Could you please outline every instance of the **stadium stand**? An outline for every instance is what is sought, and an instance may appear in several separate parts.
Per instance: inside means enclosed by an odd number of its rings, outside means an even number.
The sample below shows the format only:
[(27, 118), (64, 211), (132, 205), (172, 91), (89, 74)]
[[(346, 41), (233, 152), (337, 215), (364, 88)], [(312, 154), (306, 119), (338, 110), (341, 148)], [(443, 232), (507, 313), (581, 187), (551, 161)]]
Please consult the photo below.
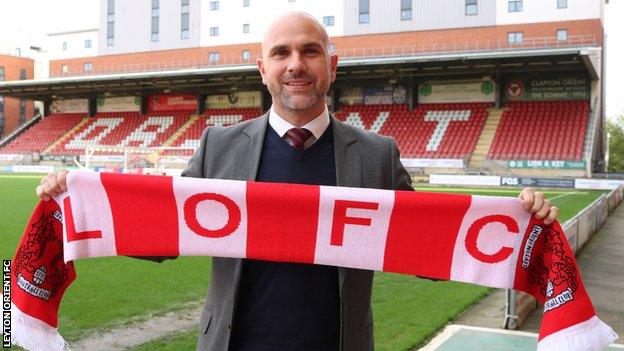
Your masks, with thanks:
[(469, 156), (473, 151), (488, 114), (487, 108), (491, 107), (491, 103), (443, 103), (441, 104), (422, 104), (409, 113), (406, 105), (355, 105), (345, 106), (341, 112), (336, 113), (337, 118), (345, 122), (369, 131), (394, 137), (404, 158), (440, 158), (457, 159)]
[[(207, 109), (204, 113), (177, 138), (173, 141), (172, 146), (181, 146), (195, 148), (199, 147), (200, 138), (203, 131), (207, 126), (224, 126), (231, 125), (236, 123), (254, 118), (260, 115), (260, 110), (257, 108), (232, 108), (230, 109)], [(188, 155), (192, 154), (191, 150), (183, 150), (181, 154)], [(179, 154), (179, 152), (174, 153)]]
[(87, 146), (106, 145), (117, 146), (144, 147), (159, 146), (173, 134), (189, 117), (190, 111), (170, 111), (166, 112), (153, 112), (140, 117), (139, 112), (111, 112), (99, 113), (80, 129), (72, 132), (70, 137), (51, 151), (51, 155), (77, 155), (82, 154)]
[(582, 160), (584, 142), (589, 116), (589, 103), (585, 101), (552, 101), (550, 102), (512, 102), (508, 104), (505, 112), (504, 112), (489, 153), (487, 158), (494, 159), (562, 160)]
[(86, 113), (60, 113), (58, 114), (52, 114), (46, 117), (19, 136), (5, 147), (0, 150), (0, 153), (12, 153), (16, 154), (23, 153), (41, 152), (48, 146), (65, 134), (81, 121), (80, 120), (86, 117)]

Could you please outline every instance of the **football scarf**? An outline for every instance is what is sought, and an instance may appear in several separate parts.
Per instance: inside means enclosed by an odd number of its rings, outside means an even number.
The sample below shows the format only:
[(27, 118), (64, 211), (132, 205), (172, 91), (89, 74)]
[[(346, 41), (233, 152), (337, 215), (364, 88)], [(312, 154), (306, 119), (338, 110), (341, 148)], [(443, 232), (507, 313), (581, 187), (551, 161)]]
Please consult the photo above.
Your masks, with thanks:
[(16, 252), (11, 272), (13, 342), (32, 350), (61, 350), (66, 344), (57, 331), (58, 310), (64, 291), (76, 277), (72, 261), (80, 258), (121, 255), (130, 256), (159, 256), (200, 255), (328, 265), (400, 273), (438, 279), (467, 282), (492, 287), (525, 291), (544, 304), (544, 315), (538, 339), (538, 350), (600, 350), (617, 339), (617, 335), (595, 315), (595, 311), (581, 280), (575, 259), (559, 224), (545, 225), (523, 210), (520, 200), (509, 198), (335, 187), (157, 176), (128, 175), (70, 172), (67, 177), (68, 191), (49, 201), (41, 201), (34, 210)]

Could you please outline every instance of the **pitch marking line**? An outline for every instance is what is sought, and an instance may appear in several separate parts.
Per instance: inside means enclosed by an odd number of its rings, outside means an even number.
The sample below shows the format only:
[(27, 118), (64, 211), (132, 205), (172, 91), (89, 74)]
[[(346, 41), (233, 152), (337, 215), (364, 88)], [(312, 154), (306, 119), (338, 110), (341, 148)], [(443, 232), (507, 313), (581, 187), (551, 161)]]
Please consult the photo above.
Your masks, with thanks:
[(583, 193), (576, 191), (572, 192), (571, 192), (564, 194), (558, 195), (548, 199), (551, 200), (551, 201), (557, 199), (562, 198), (566, 196), (580, 194), (586, 194), (588, 193)]

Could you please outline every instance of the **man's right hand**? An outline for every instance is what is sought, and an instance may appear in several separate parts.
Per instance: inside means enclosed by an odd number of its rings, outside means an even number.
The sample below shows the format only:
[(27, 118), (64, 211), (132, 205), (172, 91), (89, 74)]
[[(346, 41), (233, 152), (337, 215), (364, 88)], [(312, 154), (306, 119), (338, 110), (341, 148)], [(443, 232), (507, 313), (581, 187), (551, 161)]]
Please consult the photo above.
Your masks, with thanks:
[(36, 188), (36, 193), (39, 198), (45, 201), (47, 201), (52, 197), (57, 195), (67, 190), (66, 182), (67, 170), (62, 170), (56, 173), (50, 173), (42, 179), (40, 184)]

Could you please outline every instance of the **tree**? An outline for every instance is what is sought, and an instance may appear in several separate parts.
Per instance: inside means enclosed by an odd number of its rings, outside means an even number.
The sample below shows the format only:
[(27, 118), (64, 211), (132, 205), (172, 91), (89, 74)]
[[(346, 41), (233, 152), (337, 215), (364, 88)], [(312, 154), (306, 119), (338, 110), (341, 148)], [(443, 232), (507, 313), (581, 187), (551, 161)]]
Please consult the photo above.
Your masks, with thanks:
[(614, 118), (607, 119), (607, 132), (609, 136), (609, 157), (608, 172), (613, 173), (624, 173), (624, 113)]

